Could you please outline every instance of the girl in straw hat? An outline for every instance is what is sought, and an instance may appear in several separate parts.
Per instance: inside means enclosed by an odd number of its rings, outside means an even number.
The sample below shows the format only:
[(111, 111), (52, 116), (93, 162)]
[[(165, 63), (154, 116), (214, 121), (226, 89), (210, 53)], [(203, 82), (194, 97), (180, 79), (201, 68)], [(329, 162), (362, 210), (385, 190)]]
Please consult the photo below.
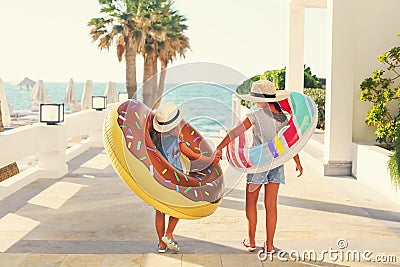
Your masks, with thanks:
[[(155, 132), (152, 137), (157, 148), (168, 161), (171, 164), (178, 169), (186, 173), (190, 172), (190, 161), (195, 160), (199, 163), (210, 165), (208, 164), (214, 163), (212, 158), (193, 152), (182, 139), (180, 132), (181, 128), (184, 126), (183, 119), (183, 113), (172, 103), (166, 103), (159, 107), (153, 119), (153, 125)], [(174, 251), (178, 252), (180, 247), (173, 237), (173, 232), (179, 220), (180, 219), (170, 216), (167, 229), (165, 231), (165, 214), (157, 210), (155, 218), (155, 225), (159, 240), (158, 248), (158, 252), (162, 253), (166, 252), (168, 248)]]
[[(231, 131), (226, 136), (217, 147), (215, 154), (216, 158), (220, 159), (222, 154), (221, 150), (242, 133), (253, 126), (253, 146), (257, 146), (265, 143), (273, 138), (287, 124), (288, 120), (287, 116), (282, 110), (277, 102), (288, 97), (289, 93), (285, 91), (276, 91), (274, 84), (267, 80), (260, 80), (253, 83), (250, 94), (241, 96), (244, 99), (254, 102), (258, 109), (248, 114), (245, 120)], [(277, 198), (279, 185), (285, 183), (284, 167), (281, 165), (271, 170), (263, 172), (247, 174), (246, 197), (246, 215), (248, 222), (248, 238), (243, 240), (242, 245), (248, 250), (253, 252), (256, 248), (255, 236), (257, 221), (257, 201), (261, 187), (264, 185), (265, 191), (264, 203), (266, 211), (266, 240), (263, 247), (267, 253), (274, 253), (276, 250), (273, 243), (277, 220)], [(298, 177), (302, 175), (303, 169), (298, 154), (294, 158), (296, 165), (296, 169), (299, 173)]]

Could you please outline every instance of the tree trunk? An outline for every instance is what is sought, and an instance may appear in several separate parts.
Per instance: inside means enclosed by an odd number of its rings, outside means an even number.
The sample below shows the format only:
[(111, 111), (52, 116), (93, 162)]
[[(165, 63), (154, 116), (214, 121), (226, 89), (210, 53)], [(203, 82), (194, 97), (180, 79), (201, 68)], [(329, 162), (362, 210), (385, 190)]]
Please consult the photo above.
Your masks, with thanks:
[(154, 104), (155, 108), (158, 108), (160, 105), (164, 91), (165, 85), (166, 74), (167, 70), (166, 71), (167, 66), (167, 62), (163, 62), (162, 60), (161, 64), (161, 68), (160, 77), (158, 88), (157, 97), (157, 102)]
[(158, 96), (158, 83), (157, 79), (158, 69), (158, 65), (157, 67), (158, 61), (156, 55), (154, 55), (152, 65), (153, 63), (153, 68), (152, 85), (152, 98), (151, 105), (154, 107), (156, 100), (157, 102)]
[[(5, 180), (19, 173), (19, 170), (17, 165), (16, 162), (14, 162), (6, 166), (0, 168), (0, 182)], [(2, 119), (1, 105), (1, 101), (0, 103), (0, 132), (2, 132), (4, 131), (4, 127)]]
[(143, 99), (143, 103), (150, 107), (151, 108), (152, 107), (151, 100), (153, 91), (153, 87), (152, 80), (149, 79), (152, 77), (153, 69), (153, 57), (151, 54), (147, 54), (145, 55), (144, 56), (144, 65), (143, 82), (142, 89), (143, 89), (142, 93)]
[(129, 99), (137, 99), (137, 89), (136, 68), (136, 45), (130, 46), (128, 41), (126, 47), (125, 55), (126, 67), (126, 88), (128, 95)]

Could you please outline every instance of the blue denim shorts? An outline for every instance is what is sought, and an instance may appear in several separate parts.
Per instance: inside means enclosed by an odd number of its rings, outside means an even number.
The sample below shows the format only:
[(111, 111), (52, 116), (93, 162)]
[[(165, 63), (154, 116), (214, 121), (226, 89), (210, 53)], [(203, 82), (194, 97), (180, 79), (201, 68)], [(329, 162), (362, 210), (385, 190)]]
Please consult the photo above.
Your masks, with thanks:
[(284, 164), (275, 168), (265, 172), (251, 174), (247, 174), (247, 183), (258, 184), (263, 184), (274, 183), (285, 184)]

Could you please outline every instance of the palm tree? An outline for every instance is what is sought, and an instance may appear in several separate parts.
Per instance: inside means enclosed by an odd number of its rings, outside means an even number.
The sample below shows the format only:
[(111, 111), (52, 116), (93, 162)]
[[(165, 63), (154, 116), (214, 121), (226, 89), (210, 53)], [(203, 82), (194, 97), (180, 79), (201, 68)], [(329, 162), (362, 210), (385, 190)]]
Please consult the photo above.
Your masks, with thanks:
[(143, 81), (142, 91), (143, 95), (143, 103), (151, 107), (154, 104), (152, 100), (158, 89), (157, 84), (157, 41), (162, 39), (162, 18), (167, 15), (173, 2), (162, 0), (148, 0), (147, 13), (143, 15), (142, 25), (146, 34), (143, 40), (143, 46), (140, 52), (143, 56), (144, 60)]
[(154, 102), (162, 95), (164, 89), (165, 73), (161, 75), (160, 79), (161, 87), (158, 86), (157, 75), (158, 71), (157, 67), (158, 59), (160, 59), (162, 69), (166, 69), (168, 63), (172, 61), (177, 55), (183, 56), (187, 48), (189, 48), (188, 38), (182, 34), (188, 27), (182, 23), (187, 20), (171, 8), (173, 2), (169, 0), (98, 0), (102, 7), (100, 12), (104, 14), (104, 18), (93, 18), (87, 25), (92, 27), (90, 33), (94, 41), (99, 41), (99, 49), (109, 49), (111, 45), (115, 42), (117, 46), (117, 54), (120, 62), (125, 55), (126, 67), (126, 77), (127, 91), (130, 98), (136, 97), (137, 90), (136, 71), (136, 56), (139, 52), (144, 58), (143, 89), (143, 102), (149, 106), (153, 106)]
[(170, 11), (170, 16), (166, 16), (163, 21), (164, 34), (164, 38), (158, 44), (158, 56), (161, 63), (161, 68), (160, 79), (157, 92), (154, 96), (153, 102), (155, 103), (155, 107), (158, 107), (160, 104), (161, 98), (164, 92), (166, 73), (168, 64), (174, 60), (178, 56), (184, 57), (187, 50), (190, 49), (189, 41), (188, 37), (182, 33), (187, 29), (187, 25), (184, 24), (186, 18), (178, 13), (176, 10)]
[(118, 60), (122, 61), (123, 56), (125, 56), (126, 70), (126, 87), (129, 98), (133, 98), (136, 99), (137, 90), (136, 69), (136, 55), (143, 35), (143, 31), (136, 18), (141, 9), (142, 0), (99, 0), (99, 2), (102, 6), (101, 13), (104, 14), (104, 18), (92, 18), (88, 24), (91, 28), (90, 33), (94, 41), (99, 41), (98, 45), (100, 49), (109, 49), (111, 45), (115, 42), (117, 46), (117, 52)]

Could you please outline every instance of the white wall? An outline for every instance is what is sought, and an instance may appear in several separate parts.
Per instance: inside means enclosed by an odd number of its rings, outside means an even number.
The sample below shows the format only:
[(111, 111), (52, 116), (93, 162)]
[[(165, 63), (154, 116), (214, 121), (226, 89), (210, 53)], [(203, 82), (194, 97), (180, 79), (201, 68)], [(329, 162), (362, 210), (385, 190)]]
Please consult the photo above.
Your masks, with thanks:
[(373, 146), (364, 145), (353, 143), (353, 160), (352, 173), (358, 180), (363, 182), (367, 184), (376, 191), (389, 198), (399, 204), (400, 204), (400, 190), (396, 191), (394, 186), (391, 181), (390, 174), (387, 166), (389, 158), (391, 154), (390, 152), (384, 149), (377, 146)]
[[(103, 146), (102, 137), (102, 130), (104, 121), (107, 111), (96, 111), (91, 109), (67, 115), (64, 122), (58, 125), (49, 126), (43, 123), (26, 126), (0, 133), (0, 167), (4, 166), (12, 162), (21, 160), (25, 157), (37, 154), (38, 162), (37, 166), (28, 169), (4, 181), (0, 185), (0, 200), (5, 198), (21, 188), (39, 178), (60, 178), (68, 172), (67, 161), (83, 152), (91, 147), (99, 147)], [(86, 140), (67, 149), (67, 142), (73, 137), (86, 134), (90, 137)]]
[[(354, 47), (348, 49), (352, 49), (354, 54), (354, 64), (353, 75), (354, 79), (353, 104), (353, 141), (358, 142), (374, 142), (376, 137), (373, 133), (375, 129), (374, 127), (368, 127), (365, 123), (365, 118), (371, 104), (364, 102), (360, 102), (359, 98), (361, 90), (359, 86), (363, 80), (371, 75), (374, 70), (384, 67), (377, 62), (377, 57), (394, 46), (400, 46), (400, 38), (396, 36), (400, 29), (398, 19), (400, 7), (400, 0), (354, 0), (354, 31)], [(340, 13), (338, 15), (340, 20)]]

